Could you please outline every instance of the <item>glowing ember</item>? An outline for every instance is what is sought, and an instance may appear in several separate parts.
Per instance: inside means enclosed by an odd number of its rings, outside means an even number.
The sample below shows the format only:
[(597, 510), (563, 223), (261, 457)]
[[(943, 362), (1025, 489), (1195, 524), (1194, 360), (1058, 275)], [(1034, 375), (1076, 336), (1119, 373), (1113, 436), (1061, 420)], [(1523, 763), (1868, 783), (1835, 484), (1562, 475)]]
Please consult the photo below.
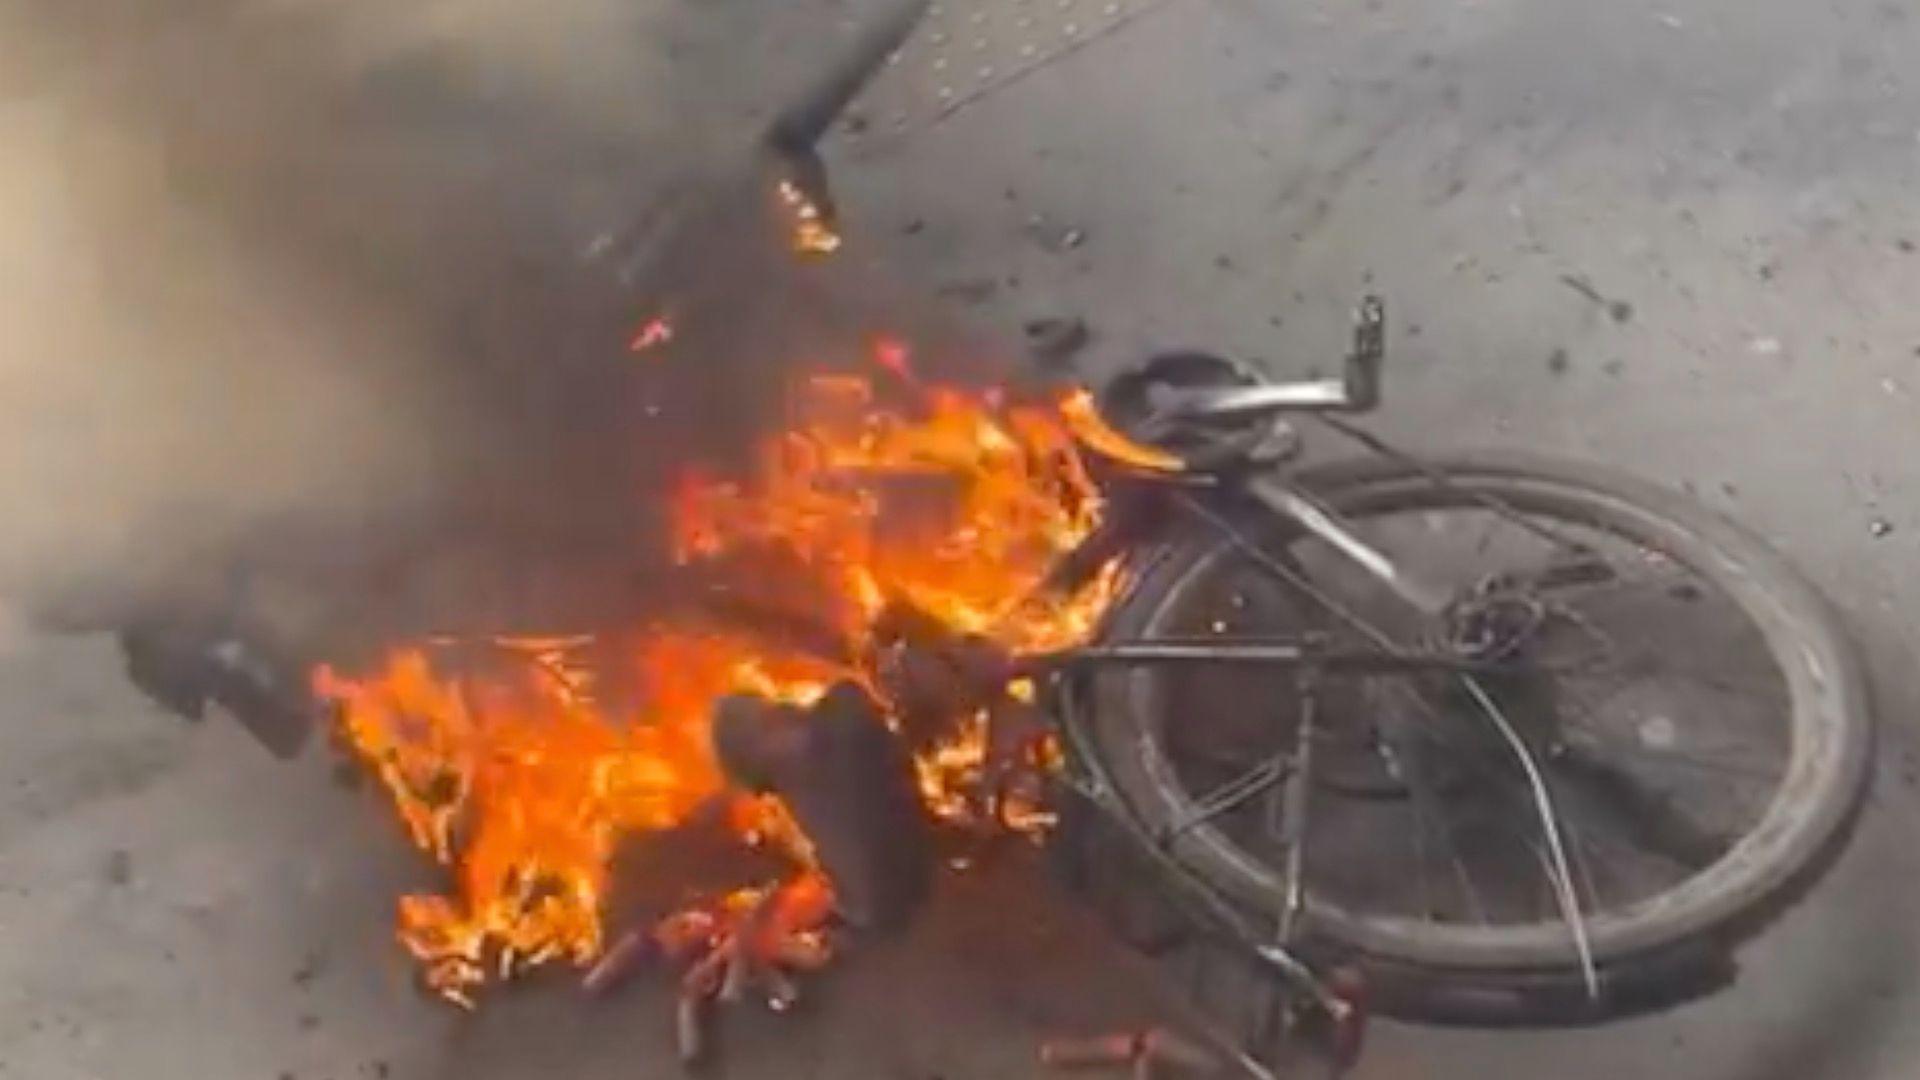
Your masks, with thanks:
[(779, 197), (793, 218), (792, 244), (796, 253), (807, 255), (826, 255), (837, 251), (843, 240), (827, 220), (819, 205), (791, 181), (781, 181), (778, 187)]
[(654, 316), (642, 324), (629, 342), (629, 352), (639, 353), (655, 349), (672, 341), (674, 334), (673, 324), (664, 316)]
[[(757, 470), (741, 483), (688, 475), (677, 494), (672, 522), (679, 558), (751, 585), (755, 603), (816, 618), (843, 646), (838, 660), (802, 652), (796, 646), (664, 615), (617, 652), (585, 638), (507, 638), (485, 643), (429, 643), (393, 651), (383, 668), (355, 677), (324, 669), (315, 675), (315, 691), (338, 706), (340, 736), (382, 783), (414, 843), (449, 870), (448, 893), (403, 899), (398, 933), (434, 988), (463, 1003), (488, 979), (550, 960), (589, 964), (603, 949), (602, 911), (612, 858), (624, 840), (681, 824), (703, 806), (719, 806), (742, 839), (785, 850), (798, 868), (812, 865), (807, 843), (777, 802), (729, 794), (708, 737), (712, 704), (724, 694), (749, 690), (789, 701), (810, 702), (836, 677), (867, 679), (873, 621), (890, 605), (908, 604), (955, 631), (983, 635), (1012, 650), (1056, 647), (1083, 639), (1116, 589), (1112, 569), (1078, 596), (1027, 600), (1054, 561), (1094, 528), (1101, 505), (1076, 450), (1070, 423), (1056, 406), (1002, 405), (995, 396), (916, 385), (912, 402), (887, 403), (865, 378), (841, 375), (810, 379), (793, 405), (800, 422), (764, 443)], [(921, 755), (919, 784), (935, 816), (958, 816), (986, 751), (983, 722), (966, 723)], [(617, 705), (598, 690), (616, 680), (640, 688)], [(782, 948), (805, 949), (805, 920), (794, 920)]]
[(876, 364), (900, 379), (909, 382), (915, 381), (916, 377), (912, 367), (910, 350), (904, 342), (894, 338), (882, 337), (875, 341), (873, 349), (873, 358)]

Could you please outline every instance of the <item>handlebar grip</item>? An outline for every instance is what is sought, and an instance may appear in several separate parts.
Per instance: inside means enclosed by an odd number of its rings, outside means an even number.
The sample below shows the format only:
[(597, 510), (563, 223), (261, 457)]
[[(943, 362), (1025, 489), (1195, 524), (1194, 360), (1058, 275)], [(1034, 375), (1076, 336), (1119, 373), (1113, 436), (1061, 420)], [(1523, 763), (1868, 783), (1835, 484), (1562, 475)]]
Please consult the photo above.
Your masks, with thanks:
[(1378, 295), (1363, 296), (1355, 315), (1352, 349), (1346, 359), (1344, 373), (1349, 408), (1358, 411), (1370, 410), (1379, 404), (1381, 397), (1382, 370), (1385, 350), (1385, 303)]

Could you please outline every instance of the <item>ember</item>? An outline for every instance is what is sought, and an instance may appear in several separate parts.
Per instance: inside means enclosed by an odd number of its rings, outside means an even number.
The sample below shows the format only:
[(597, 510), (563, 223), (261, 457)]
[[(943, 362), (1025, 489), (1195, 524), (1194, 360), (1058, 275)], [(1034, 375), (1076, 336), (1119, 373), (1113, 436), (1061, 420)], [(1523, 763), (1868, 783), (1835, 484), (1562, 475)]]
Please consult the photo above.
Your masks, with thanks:
[[(758, 468), (742, 482), (689, 474), (673, 504), (673, 536), (680, 561), (751, 590), (754, 604), (816, 621), (838, 649), (809, 648), (711, 618), (664, 611), (617, 649), (586, 638), (504, 638), (487, 644), (427, 642), (393, 651), (382, 668), (357, 675), (318, 670), (315, 691), (338, 707), (340, 738), (382, 782), (413, 842), (450, 872), (447, 894), (406, 896), (400, 903), (399, 936), (434, 990), (467, 1005), (485, 981), (557, 959), (584, 967), (602, 956), (609, 867), (623, 841), (680, 825), (704, 807), (719, 806), (740, 839), (784, 854), (796, 877), (779, 892), (694, 905), (709, 914), (797, 896), (832, 897), (807, 841), (779, 801), (732, 792), (717, 760), (710, 733), (715, 702), (742, 691), (793, 704), (811, 704), (837, 679), (875, 686), (875, 626), (888, 611), (907, 610), (1003, 651), (1071, 644), (1088, 634), (1117, 585), (1112, 571), (1074, 597), (1035, 596), (1051, 563), (1093, 529), (1101, 508), (1059, 405), (1006, 405), (998, 396), (897, 380), (895, 400), (858, 375), (819, 375), (807, 381), (793, 401), (795, 425), (765, 441)], [(988, 751), (984, 709), (916, 747), (921, 797), (935, 818), (952, 819), (967, 813)], [(734, 919), (743, 978), (784, 999), (783, 975), (822, 951), (810, 937), (831, 904), (815, 903), (805, 920), (785, 914), (771, 934), (754, 915)], [(637, 695), (601, 695), (611, 681), (640, 687)], [(727, 951), (711, 928), (702, 941), (710, 956)], [(1036, 821), (1030, 805), (1001, 820)], [(687, 992), (696, 999), (717, 992), (703, 983)], [(649, 934), (665, 950), (666, 922)], [(904, 364), (905, 348), (883, 350)]]
[(800, 186), (789, 180), (781, 182), (778, 187), (779, 197), (792, 216), (792, 245), (795, 253), (805, 255), (826, 255), (838, 251), (843, 239), (833, 228), (826, 214), (818, 202), (802, 190)]
[(672, 341), (674, 334), (673, 323), (664, 316), (655, 316), (645, 321), (634, 334), (629, 343), (629, 352), (640, 353), (655, 349)]

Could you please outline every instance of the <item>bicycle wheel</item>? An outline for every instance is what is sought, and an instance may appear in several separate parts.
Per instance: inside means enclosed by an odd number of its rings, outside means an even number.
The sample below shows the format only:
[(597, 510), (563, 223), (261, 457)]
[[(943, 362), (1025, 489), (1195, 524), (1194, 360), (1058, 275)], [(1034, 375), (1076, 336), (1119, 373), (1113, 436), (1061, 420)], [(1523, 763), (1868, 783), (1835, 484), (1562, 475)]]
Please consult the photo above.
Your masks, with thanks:
[[(1381, 458), (1310, 469), (1297, 477), (1399, 564), (1455, 591), (1447, 618), (1419, 617), (1315, 538), (1259, 514), (1198, 509), (1205, 522), (1144, 569), (1107, 630), (1112, 640), (1314, 632), (1344, 644), (1441, 648), (1506, 662), (1499, 678), (1445, 674), (1320, 678), (1304, 852), (1305, 940), (1384, 970), (1480, 987), (1536, 987), (1586, 973), (1585, 956), (1606, 973), (1751, 924), (1778, 904), (1836, 837), (1863, 789), (1871, 732), (1863, 685), (1854, 654), (1820, 595), (1756, 536), (1679, 495), (1587, 466), (1525, 456), (1481, 455), (1416, 466)], [(1285, 865), (1279, 777), (1292, 767), (1302, 694), (1296, 671), (1140, 667), (1091, 675), (1089, 728), (1120, 795), (1171, 855), (1204, 881), (1251, 910), (1278, 914)], [(1535, 784), (1512, 744), (1517, 737), (1538, 769)]]

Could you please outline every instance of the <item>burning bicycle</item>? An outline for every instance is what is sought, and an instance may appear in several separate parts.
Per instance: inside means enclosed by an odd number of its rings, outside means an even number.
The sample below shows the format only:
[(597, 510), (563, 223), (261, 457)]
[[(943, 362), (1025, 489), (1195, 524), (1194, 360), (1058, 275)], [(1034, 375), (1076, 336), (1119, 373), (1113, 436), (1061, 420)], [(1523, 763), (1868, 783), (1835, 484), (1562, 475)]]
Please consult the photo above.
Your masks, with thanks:
[(1080, 553), (1127, 550), (1128, 584), (1092, 644), (1038, 658), (1071, 752), (1073, 782), (1237, 940), (1324, 1003), (1316, 967), (1338, 960), (1370, 973), (1385, 1007), (1428, 1016), (1499, 1020), (1590, 1018), (1670, 997), (1813, 874), (1862, 793), (1871, 730), (1856, 661), (1823, 600), (1758, 538), (1678, 495), (1588, 466), (1508, 453), (1417, 460), (1336, 418), (1329, 425), (1374, 451), (1361, 461), (1295, 468), (1292, 414), (1365, 411), (1377, 400), (1382, 314), (1366, 304), (1344, 379), (1269, 386), (1230, 362), (1191, 353), (1160, 358), (1108, 389), (1106, 415), (1171, 461), (1118, 452), (1108, 516)]
[[(1796, 894), (1840, 834), (1863, 786), (1871, 730), (1856, 660), (1816, 591), (1753, 535), (1671, 492), (1589, 467), (1518, 455), (1409, 458), (1341, 418), (1377, 403), (1386, 324), (1369, 301), (1340, 378), (1270, 385), (1243, 366), (1199, 352), (1162, 355), (1093, 395), (955, 389), (920, 380), (891, 342), (876, 350), (880, 371), (815, 372), (797, 388), (794, 425), (768, 438), (749, 476), (687, 475), (671, 514), (684, 591), (626, 627), (398, 645), (380, 667), (319, 672), (341, 745), (379, 780), (413, 841), (447, 872), (443, 890), (402, 900), (399, 933), (434, 991), (470, 1003), (489, 981), (549, 962), (592, 967), (639, 950), (684, 959), (686, 1002), (759, 992), (789, 1001), (791, 973), (825, 963), (831, 915), (876, 922), (915, 893), (911, 867), (882, 889), (859, 859), (896, 839), (861, 830), (927, 816), (1033, 831), (1063, 812), (1056, 844), (1101, 830), (1150, 871), (1093, 888), (1166, 892), (1197, 925), (1293, 988), (1306, 1010), (1344, 1018), (1357, 971), (1387, 1009), (1449, 1018), (1585, 1018), (1659, 997)], [(635, 847), (703, 821), (772, 856), (786, 883), (705, 896), (615, 936), (605, 928), (617, 864)], [(278, 710), (239, 641), (200, 629), (175, 656), (164, 633), (130, 635), (129, 660), (142, 683), (194, 709), (211, 693), (245, 715)], [(859, 81), (848, 75), (768, 139), (791, 175), (778, 189), (810, 250), (830, 249), (831, 211), (809, 147)], [(822, 774), (785, 768), (817, 748), (859, 776), (905, 776), (906, 792), (879, 782), (856, 813), (809, 805)], [(1353, 463), (1305, 464), (1301, 428), (1309, 416), (1372, 451)], [(632, 347), (669, 352), (674, 328), (649, 319)]]
[[(743, 835), (792, 837), (805, 865), (872, 911), (874, 833), (849, 841), (844, 825), (904, 820), (872, 807), (821, 811), (764, 740), (804, 740), (802, 720), (840, 701), (911, 754), (921, 801), (937, 817), (1038, 821), (1044, 798), (1016, 778), (1043, 774), (1155, 870), (1118, 886), (1173, 894), (1203, 932), (1233, 942), (1318, 1010), (1344, 1017), (1347, 997), (1325, 972), (1360, 973), (1385, 1010), (1455, 1019), (1590, 1019), (1673, 995), (1816, 870), (1861, 793), (1871, 731), (1853, 658), (1823, 601), (1760, 540), (1679, 496), (1589, 467), (1521, 455), (1409, 458), (1332, 414), (1367, 410), (1378, 400), (1383, 315), (1367, 303), (1342, 378), (1272, 385), (1215, 356), (1172, 353), (1112, 382), (1098, 402), (1075, 393), (1048, 407), (991, 402), (908, 382), (906, 411), (882, 407), (869, 380), (816, 377), (815, 423), (775, 440), (756, 483), (705, 481), (687, 489), (680, 517), (686, 565), (731, 583), (702, 595), (700, 618), (635, 638), (648, 701), (633, 724), (552, 644), (531, 681), (439, 676), (404, 662), (373, 681), (331, 683), (354, 748), (383, 776), (422, 844), (458, 870), (464, 896), (416, 901), (402, 935), (456, 993), (521, 960), (598, 957), (601, 885), (619, 835), (675, 825), (740, 779), (787, 797), (791, 817), (756, 802), (741, 819)], [(1351, 463), (1300, 466), (1296, 417), (1312, 412), (1374, 452)], [(804, 920), (766, 938), (777, 952), (815, 928)], [(726, 700), (766, 705), (728, 724)]]

